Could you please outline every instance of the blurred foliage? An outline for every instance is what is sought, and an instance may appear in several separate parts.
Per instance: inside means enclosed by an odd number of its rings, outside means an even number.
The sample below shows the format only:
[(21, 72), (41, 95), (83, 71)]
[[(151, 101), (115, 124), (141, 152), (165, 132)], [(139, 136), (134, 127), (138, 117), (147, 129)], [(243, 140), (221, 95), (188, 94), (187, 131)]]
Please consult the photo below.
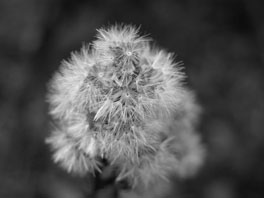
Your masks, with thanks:
[(207, 159), (203, 168), (194, 179), (175, 181), (175, 188), (168, 189), (167, 197), (240, 198), (246, 197), (255, 198), (263, 197), (264, 168), (264, 101), (264, 41), (263, 2), (255, 0), (203, 0), (199, 1), (169, 0), (160, 1), (156, 0), (97, 0), (75, 0), (48, 0), (44, 1), (30, 0), (0, 0), (0, 197), (7, 198), (72, 198), (95, 197), (115, 197), (117, 193), (110, 180), (100, 187), (93, 177), (79, 178), (69, 175), (52, 163), (50, 151), (43, 141), (51, 131), (45, 100), (46, 84), (62, 59), (69, 57), (70, 52), (79, 49), (83, 43), (93, 40), (97, 28), (117, 22), (131, 23), (140, 26), (144, 33), (149, 33), (161, 46), (177, 54), (177, 61), (185, 61), (188, 85), (197, 92), (199, 101), (204, 109), (200, 127), (200, 131), (208, 151)]

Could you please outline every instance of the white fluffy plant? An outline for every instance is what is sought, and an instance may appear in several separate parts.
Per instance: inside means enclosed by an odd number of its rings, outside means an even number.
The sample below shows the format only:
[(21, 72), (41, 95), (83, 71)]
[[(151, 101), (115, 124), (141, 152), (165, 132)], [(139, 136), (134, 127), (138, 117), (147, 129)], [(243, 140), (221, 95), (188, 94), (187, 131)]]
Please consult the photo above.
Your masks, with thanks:
[(89, 173), (94, 173), (101, 170), (101, 160), (106, 159), (117, 171), (116, 181), (125, 180), (133, 187), (150, 185), (156, 181), (169, 178), (173, 174), (185, 177), (193, 174), (202, 163), (204, 155), (203, 149), (200, 143), (199, 136), (195, 133), (195, 129), (200, 110), (195, 102), (193, 94), (183, 85), (184, 75), (181, 64), (175, 62), (171, 53), (152, 47), (149, 38), (140, 36), (137, 29), (132, 26), (117, 25), (104, 29), (98, 29), (97, 39), (90, 45), (83, 47), (80, 52), (73, 53), (69, 61), (64, 61), (49, 84), (48, 101), (50, 105), (50, 113), (56, 123), (56, 127), (47, 141), (54, 151), (54, 161), (58, 163), (69, 172), (85, 175)]

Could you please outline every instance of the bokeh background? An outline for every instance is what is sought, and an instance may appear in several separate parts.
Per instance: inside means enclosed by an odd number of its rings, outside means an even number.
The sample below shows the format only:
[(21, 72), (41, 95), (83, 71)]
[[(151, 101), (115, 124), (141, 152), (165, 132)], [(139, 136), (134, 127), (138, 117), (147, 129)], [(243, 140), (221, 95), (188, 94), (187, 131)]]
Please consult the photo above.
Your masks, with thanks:
[(207, 158), (202, 169), (194, 178), (175, 181), (175, 188), (168, 191), (166, 197), (195, 198), (262, 198), (264, 194), (264, 56), (264, 4), (255, 0), (141, 0), (47, 0), (43, 1), (33, 0), (0, 0), (0, 198), (57, 198), (116, 197), (116, 191), (111, 182), (99, 183), (89, 177), (81, 178), (71, 176), (52, 163), (50, 150), (43, 140), (50, 134), (49, 118), (45, 100), (46, 84), (60, 64), (61, 60), (69, 57), (71, 51), (78, 50), (84, 42), (89, 43), (94, 39), (97, 28), (118, 22), (131, 23), (141, 27), (142, 32), (154, 38), (159, 46), (177, 54), (177, 61), (184, 61), (186, 68), (188, 86), (195, 90), (198, 99), (204, 110), (199, 128), (203, 141), (208, 151)]

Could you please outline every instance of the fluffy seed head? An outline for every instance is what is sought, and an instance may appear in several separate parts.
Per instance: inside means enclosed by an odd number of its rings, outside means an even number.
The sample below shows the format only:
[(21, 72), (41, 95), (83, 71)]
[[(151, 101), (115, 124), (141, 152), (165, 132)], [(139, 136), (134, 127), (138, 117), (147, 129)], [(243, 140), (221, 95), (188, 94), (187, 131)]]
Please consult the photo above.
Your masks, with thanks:
[[(178, 112), (183, 112), (187, 115), (184, 109), (185, 100), (189, 93), (182, 84), (185, 75), (181, 72), (181, 64), (175, 62), (172, 54), (152, 47), (149, 38), (139, 35), (138, 29), (131, 26), (120, 26), (116, 25), (106, 29), (99, 29), (95, 41), (90, 45), (84, 46), (79, 53), (73, 53), (70, 60), (62, 63), (59, 71), (54, 76), (49, 85), (48, 101), (50, 105), (50, 113), (57, 122), (59, 129), (47, 140), (55, 151), (54, 160), (62, 164), (67, 170), (84, 173), (91, 172), (99, 168), (98, 156), (106, 158), (113, 164), (120, 167), (124, 161), (133, 166), (122, 167), (119, 177), (133, 177), (144, 172), (138, 167), (143, 167), (149, 170), (148, 178), (158, 170), (162, 173), (162, 177), (173, 168), (172, 163), (179, 160), (164, 147), (160, 147), (166, 139), (171, 139), (167, 132), (169, 129), (161, 124), (155, 124), (162, 128), (151, 130), (149, 123), (160, 123), (166, 119), (170, 120)], [(196, 109), (197, 105), (190, 99), (188, 103)], [(165, 139), (161, 138), (163, 133), (167, 134)]]

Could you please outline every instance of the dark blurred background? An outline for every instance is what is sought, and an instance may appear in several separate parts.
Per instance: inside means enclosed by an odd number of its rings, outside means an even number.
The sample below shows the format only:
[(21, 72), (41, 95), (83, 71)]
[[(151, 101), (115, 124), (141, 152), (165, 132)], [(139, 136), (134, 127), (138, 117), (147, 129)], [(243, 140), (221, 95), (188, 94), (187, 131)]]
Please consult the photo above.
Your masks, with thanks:
[(153, 37), (159, 45), (172, 52), (176, 52), (178, 61), (184, 61), (188, 77), (187, 84), (195, 91), (204, 111), (199, 129), (208, 152), (204, 167), (195, 178), (175, 182), (175, 189), (166, 197), (197, 198), (259, 198), (264, 197), (264, 63), (264, 4), (255, 0), (162, 0), (97, 0), (69, 0), (0, 0), (0, 198), (80, 198), (94, 196), (95, 192), (97, 197), (114, 197), (111, 183), (100, 187), (90, 178), (80, 178), (69, 175), (52, 162), (50, 149), (43, 141), (50, 133), (47, 105), (45, 101), (46, 84), (60, 64), (61, 60), (69, 57), (71, 51), (79, 49), (84, 42), (91, 42), (95, 37), (96, 29), (117, 22), (129, 23), (141, 26), (141, 31)]

